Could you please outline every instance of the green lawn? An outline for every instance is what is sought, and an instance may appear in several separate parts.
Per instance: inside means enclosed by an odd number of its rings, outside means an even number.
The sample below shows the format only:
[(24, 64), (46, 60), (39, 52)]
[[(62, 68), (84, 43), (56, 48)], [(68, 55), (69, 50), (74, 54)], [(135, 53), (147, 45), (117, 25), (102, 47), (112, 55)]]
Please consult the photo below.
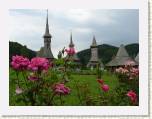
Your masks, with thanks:
[[(100, 86), (96, 80), (96, 76), (94, 75), (72, 75), (70, 80), (66, 85), (66, 86), (70, 87), (71, 91), (70, 95), (62, 96), (63, 103), (64, 101), (63, 105), (76, 106), (82, 106), (87, 104), (85, 103), (89, 103), (86, 105), (102, 105), (98, 103), (95, 101), (100, 99), (99, 96), (102, 95), (111, 95), (116, 87), (117, 85), (118, 87), (119, 83), (117, 77), (113, 74), (106, 72), (104, 74), (103, 72), (102, 79), (104, 80), (105, 84), (108, 84), (110, 88), (110, 90), (106, 94), (103, 92), (101, 90)], [(9, 87), (10, 91), (9, 90), (10, 97), (9, 99), (10, 105), (26, 105), (21, 101), (17, 101), (17, 96), (15, 93), (16, 84), (14, 83), (15, 79), (16, 76), (14, 71), (10, 70), (10, 79), (9, 83), (10, 83)], [(59, 100), (58, 98), (60, 97), (55, 97), (54, 100), (55, 105), (61, 105)], [(22, 83), (23, 87), (24, 85), (24, 79)], [(21, 74), (19, 77), (22, 79)]]
[[(96, 80), (96, 76), (94, 75), (73, 75), (73, 80), (70, 80), (72, 81), (68, 84), (69, 86), (70, 88), (71, 86), (71, 91), (72, 93), (65, 98), (68, 100), (68, 103), (64, 105), (76, 105), (74, 104), (83, 105), (78, 102), (80, 102), (78, 98), (77, 93), (76, 83), (77, 83), (81, 86), (80, 87), (84, 85), (84, 87), (80, 89), (80, 92), (80, 94), (84, 94), (82, 92), (85, 90), (87, 90), (89, 90), (85, 92), (90, 94), (85, 94), (91, 96), (93, 97), (91, 98), (95, 98), (99, 96), (100, 96), (101, 93), (103, 93), (101, 90), (99, 83)], [(108, 84), (110, 88), (110, 89), (108, 93), (110, 95), (118, 84), (119, 83), (115, 75), (110, 75), (106, 73), (101, 77), (103, 77), (105, 84)], [(81, 90), (81, 89), (85, 89), (84, 90)]]

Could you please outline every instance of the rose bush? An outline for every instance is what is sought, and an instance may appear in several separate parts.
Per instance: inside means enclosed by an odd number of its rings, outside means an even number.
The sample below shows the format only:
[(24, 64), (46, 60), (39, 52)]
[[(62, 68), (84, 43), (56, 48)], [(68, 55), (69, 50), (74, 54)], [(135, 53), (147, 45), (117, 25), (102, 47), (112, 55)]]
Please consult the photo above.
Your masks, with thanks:
[[(75, 73), (74, 66), (74, 60), (72, 56), (76, 53), (74, 49), (65, 49), (60, 52), (60, 57), (51, 62), (47, 59), (39, 57), (35, 57), (30, 60), (25, 57), (16, 55), (12, 57), (11, 66), (11, 71), (14, 72), (13, 76), (14, 78), (10, 80), (10, 85), (14, 85), (14, 88), (10, 90), (10, 95), (10, 99), (11, 105), (34, 105), (32, 106), (39, 105), (43, 106), (60, 105), (77, 105), (81, 106), (85, 105), (104, 105), (102, 106), (111, 105), (138, 105), (139, 96), (138, 87), (138, 78), (139, 72), (138, 68), (130, 65), (126, 65), (125, 67), (120, 67), (115, 70), (116, 74), (108, 72), (103, 72), (99, 67), (100, 63), (96, 68), (96, 69), (92, 71), (87, 68), (87, 74), (82, 74), (80, 70), (80, 74)], [(73, 97), (75, 97), (74, 100), (69, 100)], [(85, 80), (81, 77), (86, 77)], [(89, 71), (92, 73), (88, 75)], [(12, 99), (13, 98), (16, 100), (12, 101)], [(11, 72), (10, 73), (12, 76)]]
[[(17, 79), (16, 87), (16, 91), (15, 89), (16, 95), (19, 95), (20, 100), (27, 104), (28, 102), (32, 103), (28, 105), (38, 105), (42, 103), (43, 101), (44, 105), (53, 105), (53, 98), (59, 94), (61, 94), (68, 95), (70, 92), (70, 88), (65, 86), (63, 79), (57, 79), (57, 77), (55, 73), (53, 74), (52, 62), (50, 62), (47, 59), (38, 57), (32, 58), (30, 61), (28, 58), (21, 56), (19, 56), (17, 55), (12, 57), (12, 60), (11, 64), (12, 68), (16, 73), (16, 81)], [(55, 83), (59, 83), (57, 84), (56, 84), (55, 88), (51, 88)], [(66, 77), (66, 73), (64, 70), (64, 77)], [(18, 78), (22, 75), (22, 79)], [(53, 79), (48, 79), (50, 77)], [(55, 81), (50, 81), (50, 80), (54, 80)], [(41, 96), (44, 96), (42, 99)], [(47, 91), (47, 95), (46, 97), (46, 93)], [(55, 77), (52, 76), (54, 75)], [(24, 84), (23, 82), (24, 80)], [(60, 83), (61, 82), (63, 83)], [(60, 96), (61, 98), (61, 95)]]
[[(139, 91), (139, 68), (136, 66), (134, 66), (134, 62), (127, 62), (125, 66), (124, 67), (120, 67), (115, 70), (116, 73), (119, 79), (119, 83), (120, 81), (118, 88), (117, 86), (117, 90), (119, 90), (119, 95), (124, 95), (122, 96), (126, 95), (126, 93), (129, 98), (130, 96), (131, 102), (130, 104), (133, 105), (138, 105)], [(129, 100), (124, 97), (123, 98), (125, 98), (127, 101), (126, 102)], [(121, 90), (120, 92), (120, 88), (122, 88)]]

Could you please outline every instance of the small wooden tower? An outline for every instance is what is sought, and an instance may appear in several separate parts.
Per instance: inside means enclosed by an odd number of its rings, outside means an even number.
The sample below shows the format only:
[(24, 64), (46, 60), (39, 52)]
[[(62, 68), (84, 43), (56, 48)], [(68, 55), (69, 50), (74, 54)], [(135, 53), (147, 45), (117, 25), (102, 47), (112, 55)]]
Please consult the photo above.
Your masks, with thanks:
[(94, 35), (93, 38), (92, 45), (90, 46), (91, 52), (91, 57), (87, 65), (87, 67), (89, 67), (93, 68), (98, 67), (96, 66), (100, 64), (100, 67), (104, 68), (102, 67), (104, 67), (102, 62), (99, 60), (98, 55), (98, 48), (95, 37)]

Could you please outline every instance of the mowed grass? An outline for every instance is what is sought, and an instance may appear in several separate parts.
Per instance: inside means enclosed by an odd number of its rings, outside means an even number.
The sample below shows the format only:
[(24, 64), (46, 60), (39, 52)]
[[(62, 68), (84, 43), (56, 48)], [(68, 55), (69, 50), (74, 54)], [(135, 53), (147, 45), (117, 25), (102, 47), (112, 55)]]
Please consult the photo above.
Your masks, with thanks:
[[(102, 93), (101, 88), (99, 84), (96, 79), (96, 76), (94, 75), (72, 75), (70, 81), (65, 85), (67, 86), (71, 89), (71, 93), (69, 95), (63, 96), (62, 97), (63, 103), (64, 101), (63, 105), (70, 106), (81, 106), (86, 105), (83, 102), (83, 97), (82, 94), (87, 93), (87, 95), (89, 95), (94, 98), (94, 97), (98, 97)], [(10, 79), (9, 90), (10, 88), (9, 95), (9, 99), (10, 105), (25, 105), (24, 102), (18, 102), (16, 97), (19, 96), (15, 94), (16, 84), (14, 83), (16, 75), (14, 71), (10, 70)], [(117, 77), (115, 75), (108, 72), (104, 72), (106, 73), (103, 73), (102, 78), (103, 79), (105, 84), (109, 85), (110, 89), (108, 92), (108, 95), (110, 95), (114, 90), (119, 83)], [(60, 97), (55, 97), (57, 98), (54, 98), (55, 105), (57, 106), (61, 105), (59, 98)], [(24, 79), (22, 82), (24, 87)], [(23, 78), (21, 74), (19, 77)], [(80, 101), (80, 99), (81, 97), (82, 101)], [(80, 98), (79, 98), (79, 94), (80, 94)]]
[[(80, 89), (84, 89), (85, 85), (86, 86), (88, 90), (89, 91), (85, 93), (89, 93), (88, 95), (92, 96), (93, 98), (96, 97), (100, 96), (101, 93), (103, 93), (103, 91), (101, 91), (101, 87), (100, 87), (99, 83), (98, 83), (95, 75), (72, 75), (73, 79), (67, 84), (71, 89), (71, 94), (65, 97), (67, 98), (64, 98), (68, 100), (68, 103), (65, 103), (65, 105), (81, 105), (79, 99), (77, 95), (78, 89), (76, 87), (76, 83), (79, 84), (80, 84), (80, 86), (84, 85), (84, 87), (83, 88), (79, 87), (78, 87), (80, 90), (80, 94), (82, 94), (83, 90)], [(103, 79), (105, 84), (109, 85), (110, 89), (109, 90), (108, 95), (110, 95), (118, 85), (119, 84), (118, 80), (116, 76), (108, 73), (104, 73), (102, 76), (102, 80)]]

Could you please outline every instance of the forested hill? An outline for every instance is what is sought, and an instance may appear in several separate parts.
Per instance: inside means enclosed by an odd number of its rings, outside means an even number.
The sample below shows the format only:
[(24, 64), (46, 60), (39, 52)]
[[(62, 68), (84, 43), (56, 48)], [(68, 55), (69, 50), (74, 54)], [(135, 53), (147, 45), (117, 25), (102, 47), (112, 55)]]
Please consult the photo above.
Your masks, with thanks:
[[(105, 44), (101, 44), (103, 45), (98, 45), (98, 53), (100, 60), (103, 60), (101, 61), (105, 64), (109, 62), (112, 58), (113, 57), (115, 56), (119, 48), (111, 45)], [(82, 64), (85, 65), (87, 64), (90, 58), (91, 54), (90, 49), (86, 49), (84, 50), (83, 50), (77, 53), (78, 57), (79, 57)], [(139, 44), (137, 43), (133, 43), (135, 44), (129, 44), (125, 46), (126, 49), (130, 57), (134, 58), (137, 54), (139, 50)]]
[(20, 44), (16, 42), (13, 42), (9, 41), (9, 60), (11, 61), (12, 56), (15, 55), (22, 55), (27, 57), (31, 59), (32, 58), (36, 56), (36, 52), (28, 48), (27, 47)]
[[(11, 42), (10, 40), (9, 45), (9, 58), (11, 59), (12, 56), (17, 54), (18, 55), (22, 55), (27, 57), (31, 59), (31, 58), (36, 56), (36, 51), (34, 51), (16, 42)], [(118, 50), (118, 47), (116, 47), (111, 45), (105, 44), (101, 44), (103, 45), (98, 45), (98, 54), (101, 61), (105, 64), (111, 60), (116, 54)], [(134, 58), (138, 54), (139, 48), (139, 44), (135, 43), (133, 44), (129, 44), (125, 46), (125, 47), (127, 51), (130, 56), (130, 57)], [(77, 53), (78, 57), (79, 57), (82, 64), (85, 65), (87, 64), (90, 58), (90, 49), (87, 49), (83, 50)]]

